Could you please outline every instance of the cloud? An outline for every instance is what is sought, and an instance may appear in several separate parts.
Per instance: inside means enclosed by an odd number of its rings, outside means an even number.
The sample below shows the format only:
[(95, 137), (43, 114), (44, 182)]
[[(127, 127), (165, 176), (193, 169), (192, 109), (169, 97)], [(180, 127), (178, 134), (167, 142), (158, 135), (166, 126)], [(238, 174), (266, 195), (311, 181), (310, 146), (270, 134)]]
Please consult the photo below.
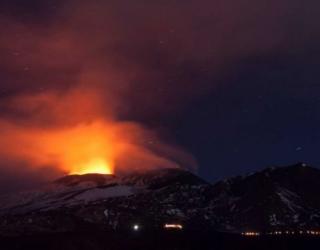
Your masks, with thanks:
[[(319, 5), (316, 1), (304, 4), (297, 0), (290, 1), (286, 0), (262, 2), (252, 0), (176, 1), (147, 1), (111, 0), (75, 1), (69, 0), (44, 4), (34, 0), (28, 6), (20, 5), (17, 1), (3, 2), (0, 18), (0, 27), (4, 35), (0, 36), (1, 73), (0, 114), (2, 131), (1, 135), (3, 153), (12, 146), (22, 144), (27, 148), (31, 140), (39, 144), (39, 134), (50, 132), (52, 136), (64, 130), (67, 137), (80, 127), (86, 132), (101, 122), (106, 126), (115, 125), (121, 127), (119, 135), (128, 130), (132, 131), (129, 150), (135, 151), (130, 160), (138, 165), (145, 161), (157, 161), (164, 165), (187, 164), (185, 159), (194, 162), (184, 151), (168, 145), (161, 140), (155, 131), (147, 127), (153, 122), (169, 119), (184, 109), (189, 102), (213, 91), (221, 82), (225, 82), (237, 71), (241, 61), (252, 56), (274, 54), (296, 54), (314, 48), (312, 41), (319, 41), (316, 9)], [(34, 169), (34, 154), (28, 153), (28, 157), (22, 157), (27, 169)], [(52, 162), (38, 161), (36, 165), (52, 165)], [(122, 165), (130, 164), (122, 157), (118, 162)], [(47, 155), (46, 151), (38, 145), (38, 152)], [(7, 156), (13, 156), (14, 152), (7, 152)], [(32, 135), (35, 139), (23, 137)]]

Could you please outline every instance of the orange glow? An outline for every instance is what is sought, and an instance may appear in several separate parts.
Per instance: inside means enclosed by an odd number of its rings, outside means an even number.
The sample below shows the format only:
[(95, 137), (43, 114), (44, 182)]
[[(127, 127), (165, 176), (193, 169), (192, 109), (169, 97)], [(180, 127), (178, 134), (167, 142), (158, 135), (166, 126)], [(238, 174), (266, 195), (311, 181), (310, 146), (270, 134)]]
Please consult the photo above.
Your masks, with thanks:
[(252, 232), (248, 231), (250, 232), (243, 232), (242, 235), (247, 236), (251, 236), (249, 237), (254, 236), (260, 236), (260, 233), (258, 232)]
[(94, 158), (86, 162), (78, 165), (76, 169), (77, 170), (72, 171), (71, 169), (70, 174), (76, 174), (80, 175), (88, 173), (110, 174), (113, 174), (113, 167), (107, 163), (104, 159)]
[[(102, 103), (99, 94), (92, 90), (77, 89), (62, 96), (50, 93), (33, 96), (20, 97), (11, 102), (13, 106), (33, 115), (31, 124), (21, 124), (0, 119), (0, 157), (7, 159), (12, 159), (22, 162), (29, 167), (35, 169), (46, 167), (53, 168), (64, 174), (84, 174), (89, 173), (112, 174), (163, 167), (168, 168), (180, 167), (173, 156), (184, 158), (185, 154), (180, 150), (161, 143), (155, 135), (138, 124), (133, 122), (118, 121), (111, 112), (105, 113), (101, 110)], [(49, 120), (51, 124), (42, 125), (41, 120)]]
[(45, 132), (41, 134), (39, 139), (43, 144), (44, 155), (48, 157), (38, 160), (43, 163), (56, 161), (56, 163), (61, 169), (69, 174), (84, 174), (89, 173), (114, 174), (114, 165), (116, 154), (116, 145), (123, 139), (115, 137), (116, 130), (113, 126), (99, 121), (91, 124), (78, 125), (77, 127), (58, 131)]
[(74, 127), (69, 127), (61, 129), (27, 129), (3, 124), (0, 126), (4, 129), (0, 136), (5, 142), (6, 147), (0, 146), (2, 153), (6, 153), (6, 155), (15, 155), (32, 163), (33, 166), (56, 166), (62, 171), (67, 174), (83, 174), (90, 173), (113, 174), (115, 161), (117, 153), (116, 150), (120, 152), (123, 139), (117, 134), (117, 125), (112, 125), (102, 121), (98, 121), (88, 124), (81, 124)]
[(164, 228), (169, 229), (179, 229), (179, 230), (183, 229), (183, 226), (180, 224), (166, 224), (165, 223)]
[[(159, 155), (146, 147), (142, 142), (146, 141), (150, 135), (142, 128), (138, 125), (134, 123), (97, 120), (90, 123), (84, 123), (73, 126), (45, 129), (22, 127), (10, 124), (0, 122), (0, 136), (2, 143), (0, 146), (0, 154), (13, 159), (20, 159), (27, 162), (32, 168), (51, 167), (58, 168), (62, 173), (69, 174), (81, 174), (92, 173), (109, 174), (129, 172), (163, 167), (179, 167), (179, 165), (164, 155)], [(159, 142), (158, 148), (167, 147)]]

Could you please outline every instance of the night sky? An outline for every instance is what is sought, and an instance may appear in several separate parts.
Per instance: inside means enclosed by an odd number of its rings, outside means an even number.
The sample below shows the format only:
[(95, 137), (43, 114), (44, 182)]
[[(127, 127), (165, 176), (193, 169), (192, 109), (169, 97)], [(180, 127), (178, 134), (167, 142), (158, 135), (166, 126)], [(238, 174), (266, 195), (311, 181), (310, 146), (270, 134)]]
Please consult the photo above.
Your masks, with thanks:
[[(83, 122), (89, 122), (99, 116), (119, 122), (131, 121), (158, 136), (142, 136), (149, 144), (174, 145), (195, 158), (198, 175), (210, 181), (259, 170), (272, 165), (285, 165), (303, 161), (320, 167), (319, 153), (320, 143), (320, 77), (319, 73), (320, 43), (320, 2), (313, 0), (308, 1), (288, 0), (201, 0), (170, 1), (130, 0), (104, 1), (100, 0), (30, 1), (0, 0), (0, 126), (4, 132), (0, 133), (1, 150), (14, 147), (15, 152), (19, 136), (10, 137), (23, 128), (23, 134), (33, 130), (71, 127)], [(8, 191), (30, 187), (58, 176), (60, 172), (51, 166), (34, 167), (25, 157), (11, 153), (0, 153), (0, 189)], [(89, 88), (100, 95), (97, 106), (94, 98), (79, 102), (80, 96), (87, 96)]]

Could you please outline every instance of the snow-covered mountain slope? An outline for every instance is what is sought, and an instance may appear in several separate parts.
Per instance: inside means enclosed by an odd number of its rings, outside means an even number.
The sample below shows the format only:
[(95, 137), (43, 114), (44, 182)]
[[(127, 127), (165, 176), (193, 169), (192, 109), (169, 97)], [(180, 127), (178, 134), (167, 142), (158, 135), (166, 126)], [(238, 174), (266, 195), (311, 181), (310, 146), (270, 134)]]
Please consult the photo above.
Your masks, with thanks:
[(17, 214), (35, 211), (39, 211), (55, 209), (61, 207), (68, 207), (74, 205), (111, 197), (132, 195), (140, 190), (134, 187), (119, 184), (117, 179), (113, 176), (103, 175), (93, 175), (76, 176), (66, 176), (52, 183), (40, 190), (36, 190), (27, 192), (22, 192), (12, 196), (2, 197), (0, 205), (0, 214), (3, 213)]
[(310, 167), (305, 164), (298, 164), (293, 166), (278, 168), (268, 168), (262, 171), (247, 176), (228, 179), (217, 183), (211, 189), (213, 199), (211, 200), (215, 215), (219, 218), (219, 226), (223, 229), (232, 229), (245, 231), (249, 230), (268, 231), (272, 231), (278, 229), (308, 229), (320, 227), (320, 197), (318, 193), (320, 189), (320, 170)]
[(17, 234), (26, 233), (67, 231), (78, 230), (82, 224), (98, 226), (115, 229), (127, 228), (130, 221), (148, 221), (149, 226), (161, 225), (165, 219), (172, 218), (186, 221), (199, 207), (198, 199), (202, 199), (200, 194), (202, 189), (210, 185), (190, 172), (179, 169), (162, 169), (143, 173), (137, 173), (119, 177), (93, 174), (78, 176), (67, 176), (55, 181), (42, 190), (21, 193), (14, 196), (1, 198), (0, 223), (0, 232), (7, 234)]
[(162, 187), (177, 184), (202, 184), (206, 182), (186, 171), (175, 169), (163, 169), (151, 171), (144, 173), (137, 173), (119, 177), (112, 175), (93, 174), (79, 175), (72, 175), (63, 177), (46, 186), (40, 190), (18, 193), (18, 194), (0, 198), (0, 214), (17, 214), (56, 209), (62, 207), (72, 207), (81, 204), (85, 204), (92, 202), (102, 201), (106, 199), (117, 197), (125, 197), (158, 189)]
[(179, 169), (165, 169), (143, 173), (137, 173), (121, 177), (94, 174), (78, 176), (67, 176), (53, 182), (44, 189), (36, 191), (23, 193), (0, 199), (0, 234), (30, 234), (42, 232), (55, 232), (74, 231), (96, 227), (115, 230), (128, 229), (134, 222), (152, 228), (162, 227), (164, 223), (182, 222), (186, 227), (197, 228), (213, 227), (218, 230), (234, 232), (240, 232), (249, 230), (270, 231), (281, 229), (311, 229), (320, 227), (320, 197), (318, 193), (320, 186), (320, 170), (301, 164), (280, 168), (271, 168), (246, 176), (231, 178), (212, 185), (207, 183), (192, 173)]

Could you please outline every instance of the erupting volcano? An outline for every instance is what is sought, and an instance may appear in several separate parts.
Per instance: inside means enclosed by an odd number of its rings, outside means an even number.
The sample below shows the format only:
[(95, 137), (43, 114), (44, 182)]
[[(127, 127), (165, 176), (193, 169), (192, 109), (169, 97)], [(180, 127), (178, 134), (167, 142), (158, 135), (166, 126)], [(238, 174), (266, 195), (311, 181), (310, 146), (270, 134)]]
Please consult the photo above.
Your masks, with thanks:
[(135, 122), (119, 121), (115, 115), (106, 114), (101, 111), (103, 106), (102, 97), (91, 89), (86, 91), (77, 89), (65, 95), (51, 94), (36, 96), (21, 97), (17, 100), (11, 100), (9, 108), (30, 115), (31, 119), (27, 125), (11, 120), (0, 120), (0, 138), (2, 142), (0, 149), (1, 154), (9, 159), (17, 159), (24, 163), (32, 169), (47, 167), (53, 168), (64, 174), (84, 174), (91, 173), (110, 174), (165, 167), (174, 168), (180, 166), (179, 161), (187, 155), (181, 151), (162, 143), (156, 135)]
[(89, 173), (106, 174), (112, 174), (113, 172), (113, 167), (109, 164), (103, 159), (99, 158), (94, 158), (90, 160), (82, 165), (80, 164), (74, 172), (70, 172), (70, 174), (76, 174), (80, 175)]
[(42, 150), (42, 154), (45, 158), (41, 157), (38, 161), (42, 165), (54, 162), (61, 169), (68, 174), (82, 174), (91, 173), (112, 174), (114, 171), (115, 160), (121, 155), (121, 151), (124, 150), (124, 145), (132, 139), (128, 136), (125, 138), (121, 136), (122, 125), (115, 123), (111, 124), (101, 121), (97, 121), (89, 124), (81, 124), (74, 127), (59, 130), (40, 133), (37, 147)]

